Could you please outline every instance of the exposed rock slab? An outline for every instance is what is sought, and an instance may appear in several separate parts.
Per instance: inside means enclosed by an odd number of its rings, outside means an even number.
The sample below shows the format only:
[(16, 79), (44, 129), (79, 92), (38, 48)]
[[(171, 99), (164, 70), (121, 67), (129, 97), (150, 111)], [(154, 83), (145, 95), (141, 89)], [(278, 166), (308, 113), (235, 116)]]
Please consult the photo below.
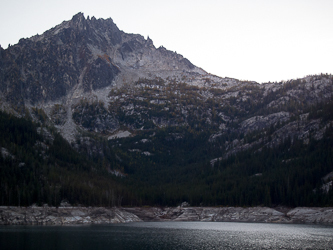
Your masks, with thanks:
[(301, 207), (297, 207), (287, 213), (287, 216), (293, 219), (294, 222), (301, 223), (333, 223), (333, 209), (332, 207), (328, 208), (313, 208)]
[(122, 208), (86, 207), (33, 207), (0, 207), (0, 225), (56, 225), (79, 224), (123, 223), (145, 221), (181, 221), (226, 222), (255, 222), (278, 223), (310, 223), (333, 224), (333, 208), (316, 208), (300, 207), (292, 209), (284, 208), (275, 209), (266, 207), (250, 207), (248, 208), (238, 207), (174, 207), (170, 208), (146, 207)]
[(324, 223), (333, 224), (333, 208), (297, 208), (293, 209), (283, 208), (276, 209), (265, 207), (251, 207), (247, 208), (237, 207), (187, 207), (165, 208), (123, 208), (127, 211), (136, 215), (144, 221), (201, 221), (224, 222), (257, 222), (280, 223)]
[(115, 208), (93, 207), (95, 208), (87, 207), (58, 207), (60, 208), (52, 207), (35, 207), (0, 207), (0, 225), (55, 225), (78, 224), (89, 224), (94, 223), (98, 224), (105, 223), (116, 223), (135, 222), (142, 221), (139, 217), (122, 209)]

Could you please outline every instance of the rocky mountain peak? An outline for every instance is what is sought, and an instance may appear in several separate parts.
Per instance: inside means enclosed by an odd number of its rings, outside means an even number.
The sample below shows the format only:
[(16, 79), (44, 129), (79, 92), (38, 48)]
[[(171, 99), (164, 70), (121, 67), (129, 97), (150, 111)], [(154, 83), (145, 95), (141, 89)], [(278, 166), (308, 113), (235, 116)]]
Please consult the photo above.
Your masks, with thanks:
[[(222, 78), (209, 74), (194, 65), (184, 57), (163, 47), (155, 48), (152, 39), (138, 34), (128, 34), (118, 29), (111, 18), (107, 19), (85, 18), (83, 13), (77, 13), (71, 20), (63, 22), (41, 35), (26, 39), (21, 39), (19, 43), (4, 50), (0, 49), (1, 68), (0, 75), (1, 107), (10, 107), (20, 114), (26, 107), (35, 118), (33, 109), (37, 107), (45, 112), (50, 121), (55, 124), (67, 139), (72, 141), (79, 128), (108, 135), (117, 131), (121, 126), (133, 130), (170, 126), (186, 126), (199, 121), (214, 129), (210, 141), (214, 141), (224, 133), (235, 132), (231, 124), (238, 123), (239, 131), (246, 134), (272, 126), (280, 122), (286, 122), (296, 115), (292, 108), (281, 109), (282, 105), (311, 105), (318, 103), (318, 99), (329, 99), (331, 95), (331, 76), (310, 77), (292, 82), (260, 84), (247, 81), (242, 82), (231, 78)], [(239, 140), (238, 146), (246, 143)], [(166, 115), (171, 109), (173, 115)], [(256, 107), (263, 110), (255, 112)], [(269, 113), (266, 109), (275, 111)]]
[(28, 39), (21, 39), (19, 43), (1, 52), (2, 62), (4, 66), (1, 76), (2, 80), (0, 90), (6, 97), (7, 102), (14, 103), (29, 103), (34, 104), (43, 102), (54, 101), (67, 96), (72, 92), (85, 93), (116, 84), (115, 81), (118, 74), (135, 79), (146, 77), (153, 72), (161, 73), (165, 75), (173, 75), (180, 70), (191, 71), (195, 69), (194, 65), (180, 55), (162, 48), (156, 49), (151, 38), (144, 39), (141, 35), (127, 34), (119, 30), (111, 18), (107, 19), (86, 18), (81, 11), (70, 20), (64, 22), (45, 32), (41, 35), (37, 35)]

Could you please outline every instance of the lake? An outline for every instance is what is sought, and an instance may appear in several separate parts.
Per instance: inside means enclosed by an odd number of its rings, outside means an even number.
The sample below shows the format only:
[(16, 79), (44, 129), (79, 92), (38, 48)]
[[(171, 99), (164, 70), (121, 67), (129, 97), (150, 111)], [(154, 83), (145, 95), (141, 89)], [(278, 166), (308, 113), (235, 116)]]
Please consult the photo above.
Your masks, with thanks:
[(333, 226), (318, 225), (288, 224), (244, 223), (209, 222), (138, 222), (125, 224), (54, 226), (0, 226), (0, 249), (46, 249), (50, 250), (55, 249), (124, 249), (128, 250), (133, 249), (180, 249), (268, 249), (333, 249)]

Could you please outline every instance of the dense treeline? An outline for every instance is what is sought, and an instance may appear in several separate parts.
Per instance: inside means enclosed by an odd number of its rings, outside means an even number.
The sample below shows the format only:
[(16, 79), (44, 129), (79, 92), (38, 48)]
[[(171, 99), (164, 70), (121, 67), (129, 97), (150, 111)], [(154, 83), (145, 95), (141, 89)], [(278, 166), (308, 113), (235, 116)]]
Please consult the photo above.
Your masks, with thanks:
[[(323, 184), (322, 178), (333, 170), (333, 128), (328, 128), (322, 140), (318, 141), (311, 139), (309, 145), (303, 145), (302, 141), (292, 138), (287, 139), (277, 148), (264, 147), (258, 152), (253, 149), (239, 153), (228, 158), (217, 162), (212, 166), (203, 159), (207, 159), (212, 153), (207, 143), (205, 136), (186, 135), (183, 139), (165, 141), (157, 139), (163, 134), (157, 134), (154, 139), (161, 142), (160, 148), (155, 141), (151, 157), (142, 156), (139, 152), (121, 154), (127, 169), (125, 170), (131, 173), (127, 184), (137, 190), (139, 205), (176, 205), (185, 200), (194, 205), (254, 206), (261, 205), (272, 206), (276, 205), (295, 206), (320, 206), (333, 205), (333, 194), (331, 190), (327, 195), (321, 188)], [(162, 152), (169, 152), (167, 157)], [(127, 143), (132, 143), (130, 138)], [(197, 145), (203, 146), (198, 149)], [(126, 163), (126, 156), (129, 160)]]
[(50, 138), (42, 133), (36, 133), (41, 124), (35, 124), (31, 121), (0, 112), (0, 184), (1, 188), (0, 197), (0, 205), (11, 205), (26, 206), (35, 203), (41, 205), (46, 203), (57, 207), (62, 200), (68, 200), (71, 204), (76, 204), (100, 206), (100, 205), (111, 206), (125, 204), (129, 204), (135, 200), (134, 196), (126, 189), (119, 182), (116, 178), (107, 172), (105, 168), (100, 164), (91, 160), (72, 149), (68, 142), (54, 131)]

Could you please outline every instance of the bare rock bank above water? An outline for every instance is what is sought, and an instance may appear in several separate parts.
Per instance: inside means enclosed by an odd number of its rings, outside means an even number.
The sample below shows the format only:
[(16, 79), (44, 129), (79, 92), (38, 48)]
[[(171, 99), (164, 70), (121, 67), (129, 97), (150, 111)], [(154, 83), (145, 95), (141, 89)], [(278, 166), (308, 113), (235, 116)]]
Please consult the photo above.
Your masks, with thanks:
[(310, 207), (299, 207), (291, 209), (291, 208), (280, 207), (275, 209), (266, 207), (250, 207), (246, 208), (240, 207), (193, 207), (161, 208), (151, 207), (153, 208), (123, 208), (128, 212), (135, 214), (144, 221), (198, 221), (229, 222), (257, 222), (280, 223), (310, 223), (333, 224), (333, 208), (331, 207), (326, 208)]
[(147, 207), (121, 208), (87, 207), (39, 207), (31, 206), (33, 207), (0, 207), (0, 225), (56, 225), (83, 224), (120, 223), (146, 221), (191, 221), (234, 222), (257, 222), (280, 223), (310, 223), (333, 224), (333, 208), (299, 207), (292, 209), (285, 208), (251, 207), (247, 208), (237, 207), (177, 207), (169, 208)]
[(28, 207), (9, 207), (2, 206), (0, 209), (0, 225), (58, 225), (81, 224), (86, 224), (119, 223), (134, 222), (143, 221), (135, 215), (120, 208), (89, 207), (47, 207), (49, 206), (39, 207), (34, 206)]

